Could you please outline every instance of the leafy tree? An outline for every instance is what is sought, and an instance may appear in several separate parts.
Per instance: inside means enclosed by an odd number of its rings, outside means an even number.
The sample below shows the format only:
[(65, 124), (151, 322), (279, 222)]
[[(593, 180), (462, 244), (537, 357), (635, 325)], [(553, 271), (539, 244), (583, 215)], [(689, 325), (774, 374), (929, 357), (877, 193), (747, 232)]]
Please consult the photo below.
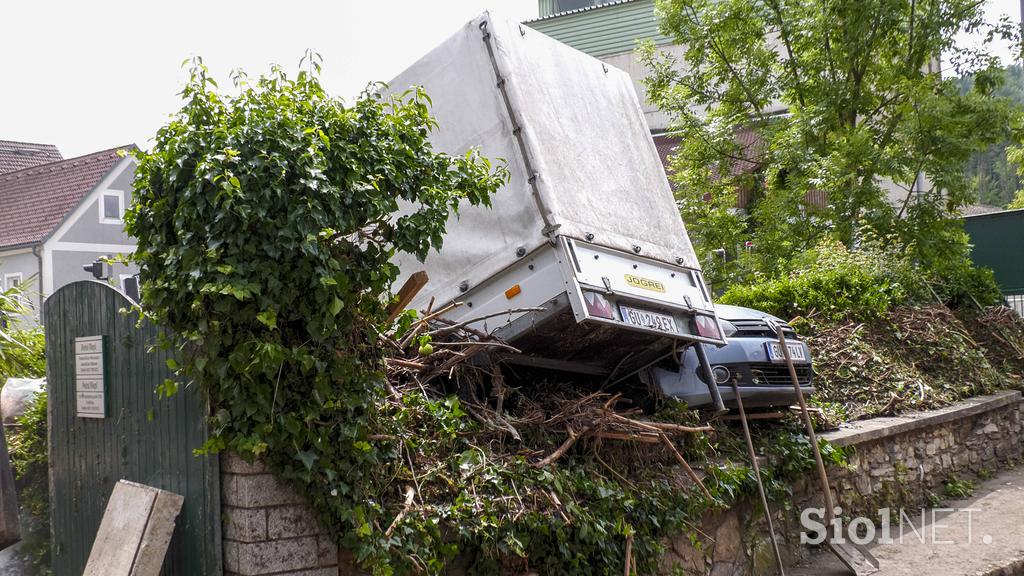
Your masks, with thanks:
[(28, 290), (34, 278), (30, 278), (24, 282), (0, 291), (0, 388), (11, 377), (42, 377), (45, 373), (44, 342), (43, 331), (37, 328), (26, 328), (19, 325), (21, 318), (31, 314), (31, 310), (27, 304)]
[[(983, 4), (974, 0), (814, 0), (658, 0), (662, 31), (686, 48), (681, 62), (647, 44), (641, 55), (652, 73), (646, 83), (651, 101), (670, 115), (682, 140), (672, 161), (681, 207), (705, 263), (713, 262), (708, 251), (722, 247), (735, 259), (737, 237), (753, 239), (753, 252), (724, 266), (712, 264), (713, 280), (724, 281), (752, 269), (773, 273), (786, 268), (791, 258), (829, 235), (852, 247), (864, 227), (895, 239), (927, 269), (966, 265), (966, 236), (951, 219), (957, 209), (974, 198), (963, 168), (971, 154), (1007, 137), (1015, 114), (1006, 100), (993, 95), (1003, 76), (985, 41), (980, 48), (963, 48), (953, 41), (959, 32), (1018, 41), (1019, 28), (1005, 20), (991, 27), (983, 23)], [(973, 89), (964, 95), (941, 71), (940, 65), (974, 77)], [(753, 198), (747, 213), (737, 212), (728, 195), (749, 190)], [(898, 194), (893, 203), (885, 190), (889, 182)], [(740, 131), (751, 131), (757, 138), (738, 139)], [(824, 193), (825, 203), (807, 201)]]
[(966, 166), (966, 175), (976, 189), (975, 202), (991, 206), (1004, 207), (1013, 200), (1015, 194), (1020, 188), (1020, 179), (1015, 167), (1009, 160), (1007, 154), (1008, 147), (1012, 144), (1009, 139), (991, 146), (984, 150), (973, 155)]
[(1008, 209), (1024, 209), (1024, 191), (1018, 191), (1015, 197), (1007, 206)]
[[(1006, 150), (1006, 157), (1009, 162), (1017, 167), (1018, 173), (1024, 175), (1024, 145), (1009, 146)], [(1024, 209), (1024, 189), (1017, 191), (1014, 198), (1007, 206), (1008, 209)]]
[[(1008, 139), (995, 144), (982, 151), (975, 153), (968, 162), (965, 173), (977, 190), (976, 202), (983, 204), (1002, 207), (1013, 201), (1014, 196), (1020, 188), (1021, 180), (1012, 161), (1008, 157), (1007, 152), (1013, 140)], [(1018, 108), (1024, 107), (1024, 68), (1018, 65), (1009, 65), (1005, 71), (1005, 80), (994, 92), (995, 96), (1006, 98)], [(968, 93), (973, 89), (974, 83), (973, 75), (955, 79), (962, 93)]]
[[(126, 231), (139, 241), (133, 257), (141, 272), (143, 308), (174, 335), (180, 381), (196, 383), (208, 396), (214, 413), (207, 450), (233, 450), (245, 457), (261, 456), (279, 475), (306, 492), (324, 524), (357, 553), (377, 543), (368, 531), (382, 512), (376, 475), (385, 461), (400, 456), (367, 440), (385, 384), (379, 332), (398, 270), (390, 261), (397, 250), (423, 257), (441, 247), (446, 221), (461, 203), (485, 205), (507, 176), (473, 151), (459, 157), (433, 151), (427, 137), (437, 127), (429, 112), (430, 100), (420, 88), (392, 96), (376, 85), (348, 104), (329, 95), (319, 82), (319, 58), (307, 55), (307, 68), (292, 77), (279, 68), (253, 81), (235, 73), (237, 96), (222, 92), (198, 59), (183, 90), (184, 107), (157, 134), (151, 152), (138, 151), (134, 201), (126, 215)], [(171, 394), (179, 384), (168, 380), (160, 391)]]

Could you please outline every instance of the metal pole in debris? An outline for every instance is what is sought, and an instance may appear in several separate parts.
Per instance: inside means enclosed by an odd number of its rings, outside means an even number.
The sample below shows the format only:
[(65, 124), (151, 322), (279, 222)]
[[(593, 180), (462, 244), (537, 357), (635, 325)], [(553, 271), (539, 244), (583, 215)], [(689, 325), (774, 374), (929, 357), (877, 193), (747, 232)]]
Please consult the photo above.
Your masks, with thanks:
[(718, 384), (715, 380), (714, 374), (703, 343), (698, 342), (694, 344), (699, 363), (704, 373), (707, 382), (708, 388), (715, 411), (715, 416), (721, 416), (727, 412), (723, 402), (718, 388)]
[(735, 376), (732, 381), (732, 386), (736, 400), (748, 453), (755, 476), (759, 494), (770, 534), (772, 547), (777, 563), (780, 576), (785, 576), (784, 565), (778, 545), (771, 512), (765, 492), (756, 455), (752, 441), (742, 400)]
[(826, 508), (825, 515), (828, 525), (831, 525), (834, 515), (834, 506), (826, 471), (818, 446), (816, 435), (794, 365), (790, 356), (783, 330), (781, 326), (776, 326), (777, 337), (785, 359), (796, 394), (806, 432), (810, 441), (815, 458), (816, 466)]
[(777, 325), (776, 331), (780, 347), (792, 381), (801, 411), (802, 418), (812, 447), (825, 504), (826, 532), (826, 542), (830, 550), (857, 576), (865, 576), (879, 572), (879, 562), (866, 547), (851, 541), (836, 540), (834, 530), (834, 506), (829, 482), (812, 422), (782, 327)]

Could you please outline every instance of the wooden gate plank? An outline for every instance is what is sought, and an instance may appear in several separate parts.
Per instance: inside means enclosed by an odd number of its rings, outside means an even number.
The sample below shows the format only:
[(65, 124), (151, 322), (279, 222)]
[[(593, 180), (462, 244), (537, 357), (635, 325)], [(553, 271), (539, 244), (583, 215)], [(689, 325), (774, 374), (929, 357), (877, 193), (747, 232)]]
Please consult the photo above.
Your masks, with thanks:
[(109, 500), (84, 571), (82, 576), (127, 576), (130, 572), (140, 542), (144, 534), (149, 516), (157, 496), (157, 490), (137, 484), (122, 481), (116, 484)]
[(115, 485), (95, 539), (83, 576), (158, 576), (174, 529), (176, 519), (184, 500), (182, 496), (137, 483), (122, 480)]
[(182, 507), (184, 498), (177, 494), (160, 490), (154, 503), (146, 529), (130, 576), (155, 576), (159, 574), (175, 527), (175, 520)]

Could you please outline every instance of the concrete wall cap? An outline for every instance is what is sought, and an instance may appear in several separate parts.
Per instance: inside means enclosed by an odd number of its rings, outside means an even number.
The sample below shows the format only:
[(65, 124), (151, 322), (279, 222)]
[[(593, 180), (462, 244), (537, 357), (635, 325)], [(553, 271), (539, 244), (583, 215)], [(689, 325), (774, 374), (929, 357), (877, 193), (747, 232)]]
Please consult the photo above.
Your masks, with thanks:
[(838, 446), (851, 446), (925, 428), (937, 426), (952, 421), (968, 418), (1014, 404), (1019, 404), (1022, 400), (1021, 391), (1003, 391), (994, 394), (966, 399), (944, 408), (933, 410), (909, 413), (899, 416), (877, 418), (845, 424), (838, 430), (821, 434), (821, 437)]

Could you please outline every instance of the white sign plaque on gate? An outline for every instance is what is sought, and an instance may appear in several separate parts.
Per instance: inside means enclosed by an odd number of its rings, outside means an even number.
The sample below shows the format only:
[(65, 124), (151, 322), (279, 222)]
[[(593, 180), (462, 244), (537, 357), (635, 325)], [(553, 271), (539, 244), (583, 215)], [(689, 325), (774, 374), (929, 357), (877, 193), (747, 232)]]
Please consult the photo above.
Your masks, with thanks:
[(105, 386), (104, 336), (89, 336), (75, 338), (75, 374), (76, 396), (76, 412), (78, 417), (89, 418), (102, 418), (106, 417)]

